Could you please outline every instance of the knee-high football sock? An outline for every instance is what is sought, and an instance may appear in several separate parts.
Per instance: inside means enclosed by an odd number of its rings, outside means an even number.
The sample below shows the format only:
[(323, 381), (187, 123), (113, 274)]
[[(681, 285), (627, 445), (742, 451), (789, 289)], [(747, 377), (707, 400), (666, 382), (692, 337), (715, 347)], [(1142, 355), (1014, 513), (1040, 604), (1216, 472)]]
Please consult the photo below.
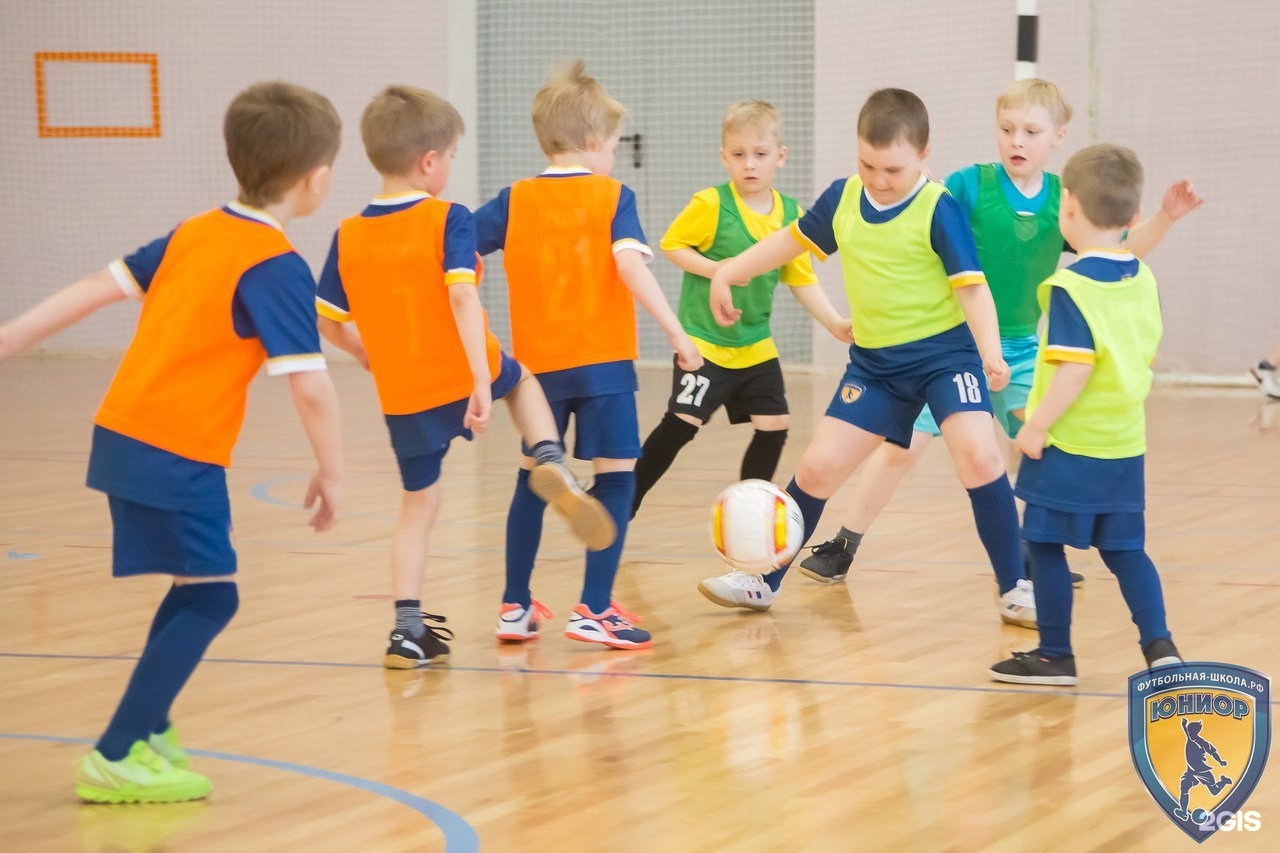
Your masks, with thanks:
[(1037, 623), (1040, 638), (1039, 651), (1044, 657), (1055, 658), (1071, 655), (1070, 630), (1073, 599), (1073, 589), (1063, 544), (1028, 542), (1027, 547), (1030, 559), (1031, 577), (1033, 581)]
[(1140, 645), (1144, 648), (1157, 638), (1169, 639), (1171, 635), (1166, 625), (1166, 613), (1160, 579), (1153, 563), (1143, 550), (1116, 551), (1100, 550), (1100, 555), (1108, 568), (1116, 577), (1132, 618), (1140, 633)]
[(518, 472), (516, 486), (509, 511), (506, 528), (506, 584), (502, 599), (503, 603), (515, 603), (527, 609), (531, 604), (530, 580), (533, 571), (541, 536), (546, 503), (529, 488), (529, 471), (522, 468)]
[(586, 569), (581, 601), (594, 613), (603, 613), (610, 605), (614, 579), (619, 565), (629, 521), (629, 512), (634, 498), (636, 478), (633, 471), (597, 473), (591, 493), (606, 508), (617, 526), (617, 537), (612, 545), (602, 551), (588, 551), (586, 555)]
[(147, 739), (161, 721), (167, 718), (172, 704), (214, 639), (230, 621), (238, 606), (238, 592), (235, 582), (191, 583), (175, 587), (178, 609), (146, 645), (131, 676), (129, 683), (110, 723), (96, 746), (107, 760), (119, 760), (125, 757), (134, 742)]
[[(796, 502), (801, 511), (804, 522), (804, 537), (801, 547), (809, 541), (817, 527), (826, 503), (826, 499), (820, 499), (812, 496), (799, 488), (794, 477), (787, 485), (786, 490)], [(763, 580), (773, 591), (777, 592), (790, 566), (789, 562), (787, 565), (773, 572), (763, 575)]]
[[(183, 587), (173, 584), (159, 606), (151, 624), (147, 639), (147, 643), (151, 642), (157, 634), (167, 625), (170, 620), (181, 608), (181, 595), (178, 591)], [(168, 729), (171, 723), (167, 716), (157, 723), (154, 733), (161, 733)]]
[(740, 472), (741, 479), (759, 479), (771, 481), (776, 471), (788, 434), (788, 429), (767, 431), (756, 430), (742, 460)]
[(682, 448), (695, 437), (699, 427), (685, 421), (669, 411), (645, 440), (635, 471), (635, 493), (629, 516), (634, 518), (646, 494), (667, 471)]
[(967, 490), (970, 500), (978, 534), (996, 574), (999, 590), (1001, 595), (1013, 588), (1024, 575), (1022, 549), (1017, 512), (1013, 492), (1006, 474), (1001, 474), (998, 478), (983, 486)]

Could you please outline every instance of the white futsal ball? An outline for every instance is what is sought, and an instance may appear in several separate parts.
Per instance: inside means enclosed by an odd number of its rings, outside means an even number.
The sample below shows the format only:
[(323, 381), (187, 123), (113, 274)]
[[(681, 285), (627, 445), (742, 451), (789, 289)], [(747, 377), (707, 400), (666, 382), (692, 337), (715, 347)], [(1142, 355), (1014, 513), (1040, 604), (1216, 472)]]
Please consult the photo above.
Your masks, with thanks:
[(728, 486), (714, 501), (711, 514), (711, 532), (713, 544), (721, 556), (732, 568), (749, 573), (768, 572), (787, 564), (795, 556), (803, 542), (803, 519), (800, 509), (792, 497), (771, 482), (758, 479), (750, 479)]

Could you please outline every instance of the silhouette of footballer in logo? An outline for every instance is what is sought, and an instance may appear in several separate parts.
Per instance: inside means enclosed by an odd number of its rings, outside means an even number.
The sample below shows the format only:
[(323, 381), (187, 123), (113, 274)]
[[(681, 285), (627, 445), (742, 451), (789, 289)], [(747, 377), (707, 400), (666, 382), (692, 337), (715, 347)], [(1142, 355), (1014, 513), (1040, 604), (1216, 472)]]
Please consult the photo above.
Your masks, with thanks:
[(1201, 737), (1203, 723), (1199, 721), (1189, 721), (1184, 716), (1181, 720), (1182, 727), (1187, 739), (1185, 749), (1186, 769), (1181, 778), (1179, 808), (1174, 811), (1174, 815), (1180, 819), (1185, 820), (1189, 817), (1187, 810), (1191, 788), (1203, 784), (1214, 797), (1226, 787), (1232, 784), (1232, 779), (1225, 775), (1215, 780), (1214, 774), (1208, 765), (1206, 757), (1211, 756), (1222, 767), (1226, 767), (1229, 762), (1222, 758), (1213, 744)]

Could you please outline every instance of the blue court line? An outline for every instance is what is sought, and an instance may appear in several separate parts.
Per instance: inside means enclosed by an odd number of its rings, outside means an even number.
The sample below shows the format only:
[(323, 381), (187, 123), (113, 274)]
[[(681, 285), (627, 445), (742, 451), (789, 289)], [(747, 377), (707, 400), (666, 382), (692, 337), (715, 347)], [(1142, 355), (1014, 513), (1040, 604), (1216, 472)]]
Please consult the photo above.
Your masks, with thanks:
[[(592, 672), (591, 676), (627, 679), (689, 681), (699, 682), (850, 688), (877, 688), (947, 692), (992, 693), (1021, 695), (1036, 694), (1055, 696), (1080, 696), (1114, 699), (1126, 698), (1124, 693), (1090, 692), (1020, 687), (939, 685), (790, 678), (640, 672)], [(201, 663), (334, 668), (383, 669), (380, 664), (368, 663), (215, 658), (206, 658)], [(531, 675), (552, 675), (575, 676), (589, 673), (568, 669), (517, 668), (449, 665), (437, 668), (428, 667), (425, 671), (438, 672), (520, 673)], [(84, 655), (0, 652), (0, 658), (124, 661), (136, 661), (138, 656), (118, 655)]]
[[(410, 793), (375, 781), (310, 766), (257, 757), (195, 749), (187, 749), (188, 754), (199, 757), (250, 764), (325, 780), (381, 796), (417, 811), (437, 826), (444, 836), (446, 853), (476, 853), (479, 849), (479, 838), (473, 827), (458, 815), (434, 802)], [(76, 737), (0, 732), (0, 738), (20, 740), (49, 741), (66, 744), (93, 744), (93, 739)]]

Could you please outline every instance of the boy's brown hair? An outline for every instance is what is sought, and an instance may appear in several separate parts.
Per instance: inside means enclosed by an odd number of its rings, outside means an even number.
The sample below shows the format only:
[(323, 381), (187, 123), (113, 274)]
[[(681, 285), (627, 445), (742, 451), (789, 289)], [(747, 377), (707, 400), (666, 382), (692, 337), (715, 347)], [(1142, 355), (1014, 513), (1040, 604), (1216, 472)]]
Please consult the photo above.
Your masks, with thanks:
[(1068, 124), (1072, 116), (1072, 109), (1058, 86), (1052, 82), (1039, 78), (1026, 78), (1012, 83), (998, 96), (996, 106), (997, 112), (1004, 109), (1015, 109), (1028, 106), (1041, 106), (1048, 112), (1051, 119), (1058, 128)]
[(1075, 153), (1067, 162), (1061, 176), (1062, 186), (1078, 201), (1085, 216), (1095, 226), (1101, 228), (1124, 228), (1130, 224), (1140, 209), (1144, 177), (1144, 170), (1135, 152), (1126, 147), (1103, 143), (1089, 146)]
[(879, 89), (867, 99), (859, 114), (857, 126), (857, 137), (876, 148), (889, 147), (900, 138), (904, 138), (918, 151), (923, 152), (929, 142), (929, 120), (925, 106), (919, 97), (910, 91), (894, 88)]
[(290, 187), (316, 167), (333, 163), (340, 145), (341, 121), (331, 102), (323, 95), (301, 86), (278, 81), (255, 84), (238, 94), (227, 109), (224, 120), (224, 136), (228, 158), (240, 188), (240, 200), (245, 204), (262, 207), (279, 201)]
[(781, 121), (779, 113), (773, 105), (763, 100), (747, 99), (731, 104), (726, 110), (722, 124), (722, 142), (729, 134), (750, 131), (770, 134), (777, 144), (781, 145)]
[(447, 100), (427, 90), (411, 86), (393, 85), (376, 95), (363, 112), (361, 123), (361, 135), (368, 159), (379, 173), (385, 175), (404, 175), (412, 169), (415, 162), (430, 151), (446, 152), (465, 130), (463, 118)]
[(586, 150), (590, 140), (605, 141), (617, 131), (627, 110), (608, 94), (599, 82), (585, 74), (583, 61), (577, 60), (569, 71), (545, 84), (535, 96), (532, 107), (532, 123), (540, 146), (546, 155)]

